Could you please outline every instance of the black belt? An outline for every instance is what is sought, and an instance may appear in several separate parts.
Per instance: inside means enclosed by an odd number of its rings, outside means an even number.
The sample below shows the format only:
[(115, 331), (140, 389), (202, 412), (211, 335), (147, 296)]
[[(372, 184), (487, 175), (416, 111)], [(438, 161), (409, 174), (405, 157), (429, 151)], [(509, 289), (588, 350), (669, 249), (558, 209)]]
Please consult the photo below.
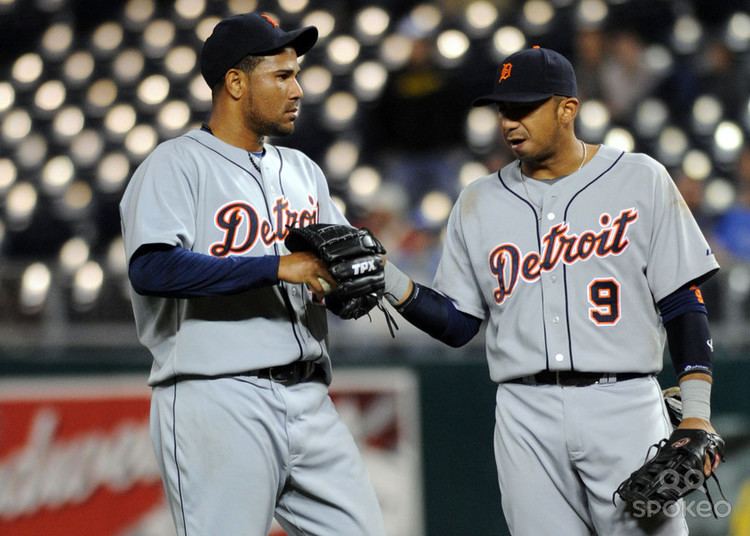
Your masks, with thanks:
[(650, 376), (652, 374), (646, 373), (613, 373), (591, 372), (565, 371), (551, 371), (547, 370), (536, 374), (510, 380), (509, 383), (516, 383), (528, 385), (548, 385), (571, 386), (578, 386), (578, 387), (619, 382), (637, 378)]
[(289, 386), (308, 381), (319, 379), (324, 380), (325, 376), (323, 368), (319, 363), (311, 361), (295, 361), (290, 364), (246, 371), (238, 373), (231, 373), (216, 375), (186, 374), (180, 374), (158, 383), (154, 386), (169, 386), (181, 381), (192, 380), (207, 380), (247, 376), (254, 376), (271, 380), (282, 385)]

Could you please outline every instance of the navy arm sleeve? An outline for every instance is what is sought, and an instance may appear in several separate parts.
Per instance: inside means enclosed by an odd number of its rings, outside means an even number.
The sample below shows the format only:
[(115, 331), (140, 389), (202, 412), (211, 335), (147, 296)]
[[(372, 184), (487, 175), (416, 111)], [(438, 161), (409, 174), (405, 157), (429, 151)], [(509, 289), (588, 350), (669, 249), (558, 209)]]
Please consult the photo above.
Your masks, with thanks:
[(180, 247), (163, 244), (146, 244), (137, 250), (130, 262), (128, 274), (133, 287), (138, 294), (172, 298), (186, 298), (235, 294), (249, 289), (277, 284), (279, 256), (245, 257), (233, 257), (219, 258), (190, 251)]
[(414, 283), (414, 289), (411, 295), (398, 309), (402, 316), (415, 326), (433, 337), (453, 347), (459, 347), (469, 342), (477, 334), (483, 320), (458, 310), (450, 299), (428, 287)]
[(680, 288), (657, 303), (666, 330), (670, 355), (678, 380), (681, 376), (691, 373), (698, 372), (711, 375), (712, 371), (712, 362), (713, 344), (708, 323), (707, 311), (697, 286), (691, 285)]

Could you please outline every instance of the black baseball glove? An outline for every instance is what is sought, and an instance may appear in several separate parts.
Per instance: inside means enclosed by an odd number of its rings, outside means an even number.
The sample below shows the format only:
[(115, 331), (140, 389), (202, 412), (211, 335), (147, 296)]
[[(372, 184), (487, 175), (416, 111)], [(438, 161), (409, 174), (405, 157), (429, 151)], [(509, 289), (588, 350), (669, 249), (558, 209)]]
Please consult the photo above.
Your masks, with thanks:
[(327, 224), (312, 224), (302, 228), (290, 227), (284, 243), (290, 252), (311, 251), (324, 262), (337, 283), (336, 287), (325, 295), (326, 307), (339, 317), (346, 319), (355, 319), (369, 313), (372, 308), (379, 305), (385, 288), (384, 261), (381, 256), (387, 252), (379, 241), (366, 228), (359, 229), (345, 225)]
[[(704, 465), (707, 455), (713, 469), (718, 456), (723, 460), (725, 442), (719, 435), (696, 429), (675, 429), (669, 437), (650, 447), (646, 462), (621, 483), (613, 495), (613, 502), (618, 494), (632, 511), (658, 512), (662, 510), (696, 489), (704, 489), (713, 507), (713, 502), (709, 493), (704, 472)], [(653, 448), (657, 448), (655, 455), (648, 460), (648, 456)], [(718, 482), (714, 473), (712, 477)]]

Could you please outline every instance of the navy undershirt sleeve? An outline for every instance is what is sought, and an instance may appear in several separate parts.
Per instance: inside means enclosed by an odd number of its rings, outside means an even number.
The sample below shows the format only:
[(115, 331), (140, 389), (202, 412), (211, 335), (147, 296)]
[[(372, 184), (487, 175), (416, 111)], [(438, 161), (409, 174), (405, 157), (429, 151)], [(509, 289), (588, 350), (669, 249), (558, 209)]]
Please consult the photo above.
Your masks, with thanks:
[(415, 283), (413, 293), (398, 309), (402, 316), (415, 326), (433, 337), (453, 347), (459, 347), (469, 342), (476, 334), (481, 326), (482, 320), (457, 309), (450, 299), (428, 287)]
[(133, 256), (129, 266), (129, 278), (137, 294), (173, 298), (186, 298), (235, 294), (249, 289), (272, 285), (278, 283), (279, 256), (243, 257), (229, 257), (219, 258), (190, 251), (181, 247), (164, 244), (148, 244), (139, 248)]

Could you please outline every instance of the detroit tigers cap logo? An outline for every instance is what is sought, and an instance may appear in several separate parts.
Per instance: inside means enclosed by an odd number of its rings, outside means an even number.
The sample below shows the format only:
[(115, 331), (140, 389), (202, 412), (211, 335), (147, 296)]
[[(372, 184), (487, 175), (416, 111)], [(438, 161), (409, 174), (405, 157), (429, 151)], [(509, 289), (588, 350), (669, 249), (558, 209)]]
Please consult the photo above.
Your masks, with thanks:
[(500, 73), (498, 83), (500, 83), (505, 80), (510, 78), (512, 69), (512, 63), (505, 63), (501, 66)]
[(264, 12), (259, 15), (275, 28), (276, 28), (280, 27), (278, 22), (273, 16), (266, 12)]

